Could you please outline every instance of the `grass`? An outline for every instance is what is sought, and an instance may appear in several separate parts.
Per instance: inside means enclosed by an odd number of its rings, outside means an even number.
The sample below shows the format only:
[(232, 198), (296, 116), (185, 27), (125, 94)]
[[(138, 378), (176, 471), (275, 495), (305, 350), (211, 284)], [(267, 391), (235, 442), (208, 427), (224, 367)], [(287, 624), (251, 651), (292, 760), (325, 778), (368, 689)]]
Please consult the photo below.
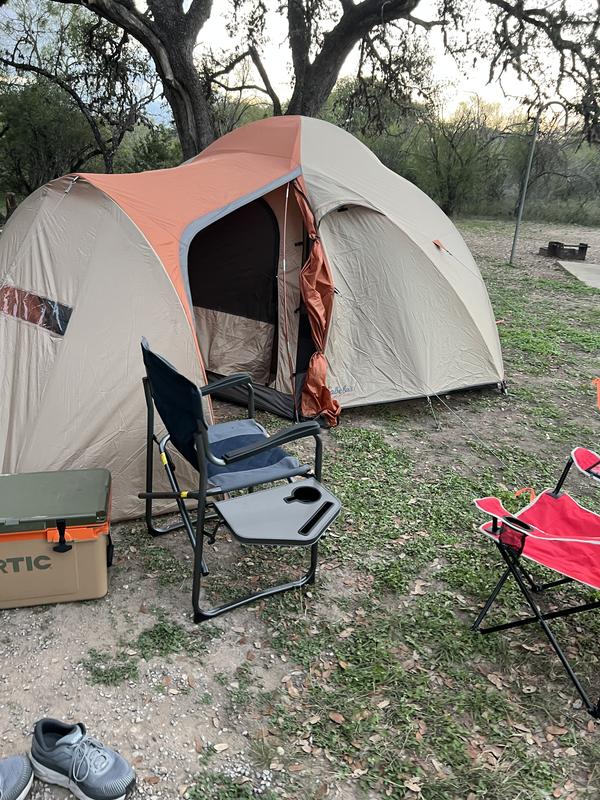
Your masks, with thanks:
[(184, 652), (196, 656), (205, 653), (210, 640), (219, 634), (218, 629), (207, 625), (195, 629), (191, 632), (182, 626), (167, 619), (162, 614), (160, 620), (153, 626), (142, 631), (135, 640), (118, 648), (114, 655), (110, 652), (91, 649), (81, 663), (87, 673), (89, 682), (93, 684), (117, 685), (127, 681), (137, 681), (139, 677), (139, 658), (147, 661), (156, 657), (166, 658), (171, 655)]
[[(382, 406), (344, 415), (339, 427), (331, 431), (323, 479), (343, 501), (343, 512), (324, 545), (325, 559), (336, 566), (324, 572), (311, 602), (299, 603), (294, 595), (272, 600), (261, 614), (273, 647), (301, 669), (297, 701), (291, 704), (283, 687), (262, 699), (282, 742), (308, 742), (309, 763), (325, 762), (339, 776), (377, 797), (421, 797), (425, 800), (548, 798), (586, 796), (600, 750), (593, 736), (586, 733), (586, 719), (572, 704), (576, 696), (535, 628), (487, 637), (470, 633), (470, 623), (499, 575), (499, 557), (474, 529), (481, 521), (471, 499), (493, 493), (514, 511), (527, 500), (513, 496), (516, 489), (529, 484), (538, 490), (554, 483), (572, 445), (597, 443), (600, 430), (594, 392), (589, 386), (600, 350), (600, 304), (588, 301), (600, 296), (569, 278), (532, 277), (526, 270), (495, 262), (488, 265), (488, 280), (498, 319), (512, 392), (504, 399), (489, 392), (448, 397), (447, 401), (469, 426), (468, 430), (441, 404), (433, 402), (434, 418), (425, 403), (402, 406)], [(557, 620), (555, 632), (567, 646), (586, 686), (597, 686), (598, 616), (589, 615), (584, 626)], [(523, 610), (519, 592), (507, 585), (496, 608), (496, 619), (509, 619)], [(556, 589), (553, 599), (557, 604), (590, 600), (589, 590)], [(590, 504), (589, 487), (573, 476), (571, 486)], [(353, 577), (342, 599), (336, 572)]]
[(88, 681), (94, 685), (100, 684), (105, 685), (118, 685), (126, 681), (136, 681), (139, 675), (137, 659), (133, 658), (122, 651), (113, 656), (106, 652), (101, 652), (91, 648), (82, 664), (88, 675)]
[(235, 779), (219, 773), (209, 772), (199, 776), (196, 783), (186, 794), (187, 800), (255, 800), (258, 795), (263, 800), (275, 800), (279, 796), (268, 789), (260, 793), (256, 792), (251, 782), (242, 783), (240, 779)]
[[(260, 604), (257, 615), (239, 611), (238, 624), (259, 625), (262, 646), (253, 661), (211, 673), (214, 692), (202, 696), (209, 706), (223, 696), (219, 715), (232, 732), (249, 731), (239, 752), (212, 753), (186, 795), (191, 800), (298, 797), (314, 800), (327, 796), (327, 784), (349, 800), (421, 798), (425, 800), (574, 800), (598, 796), (596, 774), (600, 745), (559, 665), (535, 627), (483, 637), (469, 628), (501, 570), (499, 554), (476, 529), (482, 521), (471, 500), (494, 493), (514, 512), (527, 500), (514, 491), (526, 485), (539, 490), (554, 483), (572, 445), (598, 446), (600, 421), (591, 380), (597, 374), (600, 345), (600, 296), (568, 275), (543, 266), (513, 267), (491, 258), (481, 259), (503, 346), (509, 389), (508, 397), (486, 390), (344, 412), (340, 426), (327, 433), (323, 481), (341, 498), (344, 510), (323, 543), (319, 578), (308, 594), (290, 593)], [(105, 682), (134, 681), (142, 658), (168, 659), (179, 653), (204, 654), (213, 634), (203, 625), (193, 631), (162, 617), (115, 653), (88, 655), (90, 679)], [(259, 576), (291, 572), (291, 554), (241, 550), (206, 583), (215, 600), (255, 587)], [(591, 614), (579, 623), (557, 620), (553, 630), (566, 647), (584, 685), (598, 691), (600, 615)], [(181, 582), (181, 565), (161, 543), (139, 546), (145, 571), (167, 587)], [(520, 593), (507, 583), (494, 610), (494, 619), (505, 621), (524, 611)], [(555, 590), (549, 603), (585, 602), (596, 595), (583, 588), (565, 587)], [(568, 483), (582, 501), (600, 507), (589, 486), (573, 474)], [(464, 227), (482, 239), (499, 231), (496, 221), (476, 221)], [(276, 758), (282, 762), (276, 785), (266, 786), (259, 777)], [(251, 767), (246, 775), (231, 771), (232, 760), (249, 759)], [(268, 428), (281, 428), (281, 421), (260, 415)], [(237, 645), (251, 649), (253, 639), (243, 635)], [(276, 670), (275, 681), (265, 681), (271, 667)], [(285, 659), (286, 678), (277, 672)]]

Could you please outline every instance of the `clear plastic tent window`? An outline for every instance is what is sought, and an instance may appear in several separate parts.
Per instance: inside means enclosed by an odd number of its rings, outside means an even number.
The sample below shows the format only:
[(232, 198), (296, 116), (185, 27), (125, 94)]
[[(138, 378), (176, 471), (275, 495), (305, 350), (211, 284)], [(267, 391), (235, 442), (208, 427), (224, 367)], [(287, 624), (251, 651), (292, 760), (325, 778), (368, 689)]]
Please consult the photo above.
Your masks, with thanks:
[(64, 336), (72, 313), (72, 308), (55, 301), (12, 286), (0, 286), (0, 313), (17, 318), (45, 329), (55, 334)]

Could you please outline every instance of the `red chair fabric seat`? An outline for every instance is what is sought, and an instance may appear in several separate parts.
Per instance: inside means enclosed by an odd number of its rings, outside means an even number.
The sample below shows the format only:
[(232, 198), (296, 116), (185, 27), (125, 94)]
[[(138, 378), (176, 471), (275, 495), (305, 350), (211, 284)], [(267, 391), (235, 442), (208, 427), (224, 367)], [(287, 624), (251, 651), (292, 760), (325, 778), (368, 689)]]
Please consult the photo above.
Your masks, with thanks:
[[(600, 589), (600, 516), (580, 505), (567, 492), (556, 496), (546, 489), (527, 506), (513, 516), (505, 509), (497, 498), (487, 497), (476, 501), (477, 507), (491, 516), (498, 518), (501, 524), (503, 517), (515, 518), (530, 525), (534, 529), (526, 534), (522, 555), (528, 559), (596, 589)], [(493, 539), (498, 541), (498, 534), (493, 533), (493, 524), (490, 520), (479, 528)]]
[[(578, 605), (543, 611), (538, 598), (547, 591), (574, 581), (598, 590), (600, 586), (600, 515), (582, 506), (561, 489), (574, 464), (580, 472), (596, 481), (600, 481), (600, 456), (585, 448), (574, 448), (554, 489), (544, 491), (516, 514), (511, 514), (496, 497), (485, 497), (475, 501), (475, 505), (492, 519), (480, 526), (480, 530), (495, 542), (505, 564), (505, 569), (473, 623), (472, 630), (485, 635), (534, 624), (541, 627), (587, 711), (595, 719), (600, 719), (600, 699), (594, 703), (573, 669), (549, 625), (551, 620), (600, 609), (600, 599), (596, 597)], [(506, 622), (483, 626), (483, 622), (494, 605), (504, 585), (511, 576), (514, 580), (533, 614)], [(523, 564), (522, 557), (559, 573), (560, 579), (541, 582)]]

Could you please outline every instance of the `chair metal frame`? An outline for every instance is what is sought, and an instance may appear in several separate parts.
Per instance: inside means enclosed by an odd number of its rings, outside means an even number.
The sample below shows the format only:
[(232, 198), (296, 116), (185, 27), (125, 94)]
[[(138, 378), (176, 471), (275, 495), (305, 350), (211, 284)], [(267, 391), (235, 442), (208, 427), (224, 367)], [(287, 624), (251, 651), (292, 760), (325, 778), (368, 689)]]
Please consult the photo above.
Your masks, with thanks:
[[(145, 518), (149, 533), (155, 537), (185, 529), (194, 552), (192, 601), (195, 623), (213, 619), (227, 612), (265, 598), (314, 583), (318, 561), (318, 540), (310, 546), (310, 565), (301, 578), (272, 586), (208, 609), (202, 608), (199, 602), (203, 579), (209, 572), (204, 556), (204, 539), (213, 544), (218, 529), (224, 522), (216, 510), (210, 511), (214, 497), (227, 495), (220, 486), (209, 486), (207, 461), (223, 467), (264, 451), (304, 438), (313, 437), (315, 441), (314, 469), (304, 476), (321, 480), (323, 448), (319, 424), (315, 421), (302, 422), (286, 428), (256, 444), (226, 454), (220, 459), (211, 452), (206, 423), (202, 419), (197, 420), (194, 441), (197, 455), (199, 480), (197, 490), (182, 490), (176, 476), (175, 465), (168, 449), (171, 436), (167, 433), (159, 439), (155, 433), (155, 411), (150, 380), (144, 376), (143, 385), (147, 411), (146, 456), (146, 491), (137, 495), (145, 501)], [(249, 420), (255, 416), (254, 393), (251, 377), (243, 372), (216, 381), (198, 388), (201, 395), (206, 397), (225, 388), (244, 387), (248, 392), (247, 415)], [(153, 504), (154, 500), (175, 500), (182, 522), (162, 527), (155, 525), (153, 517)], [(172, 491), (156, 492), (153, 487), (154, 451), (156, 445)], [(192, 517), (185, 502), (196, 501), (196, 515)], [(215, 524), (211, 531), (206, 529), (207, 522)], [(246, 489), (253, 492), (257, 485), (248, 485)]]
[[(538, 623), (546, 636), (589, 714), (596, 719), (600, 718), (600, 701), (593, 703), (574, 671), (567, 657), (549, 626), (548, 621), (595, 609), (600, 607), (600, 600), (569, 607), (555, 611), (544, 613), (536, 600), (535, 595), (541, 595), (548, 590), (566, 584), (579, 582), (567, 577), (544, 583), (538, 583), (522, 563), (521, 556), (530, 526), (523, 522), (519, 532), (519, 519), (511, 516), (509, 527), (512, 541), (508, 543), (501, 540), (505, 525), (505, 519), (493, 516), (491, 534), (497, 537), (494, 541), (507, 567), (484, 604), (471, 628), (475, 632), (485, 635)], [(513, 577), (533, 615), (503, 623), (482, 627), (482, 623), (489, 613), (505, 583), (511, 575)], [(574, 462), (571, 455), (551, 495), (558, 496)]]

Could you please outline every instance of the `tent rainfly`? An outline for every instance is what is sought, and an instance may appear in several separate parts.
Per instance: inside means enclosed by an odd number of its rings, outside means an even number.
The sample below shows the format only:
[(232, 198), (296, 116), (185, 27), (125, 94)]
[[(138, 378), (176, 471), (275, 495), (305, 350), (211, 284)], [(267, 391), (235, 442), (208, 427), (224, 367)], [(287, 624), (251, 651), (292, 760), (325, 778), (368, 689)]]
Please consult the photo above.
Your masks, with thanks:
[(115, 518), (139, 514), (138, 491), (143, 487), (144, 437), (141, 336), (191, 379), (204, 383), (207, 373), (249, 372), (261, 387), (261, 403), (285, 416), (317, 416), (335, 424), (340, 408), (418, 397), (503, 381), (503, 363), (493, 312), (479, 270), (455, 226), (423, 192), (382, 165), (372, 152), (347, 132), (320, 120), (289, 116), (256, 121), (221, 138), (193, 160), (173, 169), (119, 175), (77, 174), (52, 181), (25, 200), (10, 219), (0, 239), (0, 470), (12, 472), (103, 466), (113, 473)]

